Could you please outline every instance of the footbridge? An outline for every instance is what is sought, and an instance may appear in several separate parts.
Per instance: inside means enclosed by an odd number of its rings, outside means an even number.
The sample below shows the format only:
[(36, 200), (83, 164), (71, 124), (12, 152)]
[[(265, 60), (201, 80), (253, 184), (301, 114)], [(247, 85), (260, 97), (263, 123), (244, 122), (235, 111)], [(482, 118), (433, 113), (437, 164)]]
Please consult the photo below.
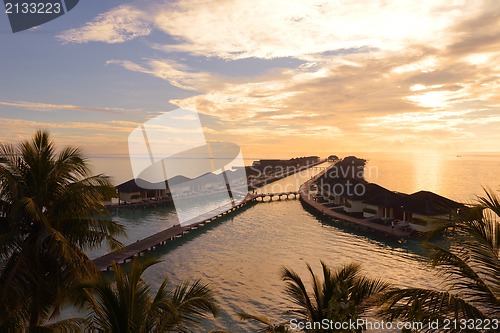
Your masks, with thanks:
[(298, 191), (287, 191), (289, 192), (267, 193), (259, 193), (251, 194), (249, 195), (252, 201), (258, 201), (260, 202), (278, 200), (289, 200), (298, 199), (300, 195)]

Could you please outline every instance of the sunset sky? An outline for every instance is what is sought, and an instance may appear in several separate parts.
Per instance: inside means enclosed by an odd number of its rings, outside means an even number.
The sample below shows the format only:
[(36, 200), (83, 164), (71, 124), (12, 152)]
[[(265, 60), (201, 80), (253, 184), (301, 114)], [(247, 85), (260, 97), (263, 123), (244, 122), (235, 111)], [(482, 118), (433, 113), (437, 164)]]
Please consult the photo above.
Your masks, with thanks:
[(279, 157), (359, 151), (459, 152), (500, 151), (500, 1), (269, 1), (233, 1), (83, 0), (69, 13), (37, 28), (12, 34), (6, 14), (0, 12), (0, 141), (17, 141), (27, 138), (38, 128), (50, 129), (58, 143), (82, 146), (88, 154), (127, 154), (127, 135), (138, 125), (164, 112), (181, 107), (196, 106), (208, 140), (233, 142), (241, 146), (245, 156)]

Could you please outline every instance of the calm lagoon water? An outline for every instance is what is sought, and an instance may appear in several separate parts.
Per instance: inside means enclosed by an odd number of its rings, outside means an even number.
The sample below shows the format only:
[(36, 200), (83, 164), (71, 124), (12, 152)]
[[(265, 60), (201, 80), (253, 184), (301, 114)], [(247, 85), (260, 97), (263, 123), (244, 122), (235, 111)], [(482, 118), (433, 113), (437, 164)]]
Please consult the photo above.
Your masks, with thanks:
[[(204, 323), (204, 329), (222, 328), (232, 332), (254, 332), (258, 328), (254, 324), (240, 321), (237, 312), (245, 311), (254, 314), (264, 314), (277, 322), (289, 319), (284, 313), (290, 305), (284, 294), (284, 285), (280, 278), (280, 267), (287, 266), (306, 276), (306, 263), (310, 263), (317, 271), (322, 260), (336, 267), (349, 262), (361, 263), (365, 273), (371, 277), (382, 278), (401, 286), (437, 287), (442, 281), (426, 263), (426, 258), (417, 241), (403, 243), (343, 229), (328, 220), (323, 220), (306, 211), (298, 200), (280, 202), (259, 203), (172, 243), (151, 253), (163, 261), (146, 271), (145, 278), (157, 288), (166, 275), (175, 284), (182, 280), (200, 278), (209, 283), (215, 291), (222, 311), (218, 319)], [(357, 156), (368, 159), (367, 179), (392, 189), (409, 193), (424, 189), (461, 201), (471, 200), (482, 191), (481, 186), (488, 186), (496, 190), (500, 184), (496, 176), (500, 170), (500, 155), (426, 156), (393, 156), (374, 153)], [(177, 222), (173, 206), (140, 210), (122, 210), (112, 216), (127, 227), (128, 238), (122, 240), (127, 244), (169, 227)], [(120, 169), (119, 164), (129, 162), (124, 158), (103, 158), (91, 160), (99, 171), (114, 175), (118, 183), (130, 179), (125, 169)], [(270, 185), (285, 187), (289, 190), (311, 177), (311, 173), (292, 176)], [(106, 251), (102, 249), (93, 253), (93, 257)]]
[(476, 199), (476, 196), (484, 194), (482, 187), (488, 187), (494, 190), (500, 190), (500, 181), (498, 177), (500, 170), (500, 154), (485, 153), (453, 155), (439, 154), (400, 154), (396, 155), (391, 153), (365, 153), (358, 156), (369, 160), (365, 169), (366, 178), (370, 181), (377, 183), (390, 189), (406, 193), (411, 193), (421, 190), (428, 190), (457, 201), (466, 202)]

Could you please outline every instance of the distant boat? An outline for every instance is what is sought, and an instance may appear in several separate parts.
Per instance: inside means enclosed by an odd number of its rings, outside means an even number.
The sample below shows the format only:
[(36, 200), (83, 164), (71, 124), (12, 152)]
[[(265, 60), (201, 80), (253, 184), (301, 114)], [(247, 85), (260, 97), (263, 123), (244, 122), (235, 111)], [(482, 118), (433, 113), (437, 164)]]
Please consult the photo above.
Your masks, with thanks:
[(463, 157), (461, 155), (457, 155), (456, 157)]

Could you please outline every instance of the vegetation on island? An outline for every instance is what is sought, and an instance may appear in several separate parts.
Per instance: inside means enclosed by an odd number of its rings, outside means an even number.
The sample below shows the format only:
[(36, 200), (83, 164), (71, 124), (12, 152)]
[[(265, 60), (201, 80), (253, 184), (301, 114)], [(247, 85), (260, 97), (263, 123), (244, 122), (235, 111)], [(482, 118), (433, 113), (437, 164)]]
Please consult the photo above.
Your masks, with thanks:
[(328, 170), (320, 179), (321, 179), (327, 182), (334, 181), (336, 182), (344, 180), (348, 180), (362, 182), (366, 182), (364, 175), (364, 170), (367, 160), (355, 157), (356, 156), (347, 156), (333, 165)]
[[(114, 191), (108, 178), (102, 175), (91, 175), (87, 162), (78, 148), (65, 147), (58, 151), (47, 132), (37, 131), (31, 140), (16, 145), (0, 144), (0, 331), (68, 329), (73, 330), (80, 328), (116, 332), (159, 332), (196, 330), (201, 320), (217, 314), (214, 290), (199, 280), (170, 287), (166, 278), (154, 295), (142, 276), (145, 270), (157, 262), (134, 259), (128, 268), (113, 266), (113, 277), (99, 273), (84, 251), (100, 246), (105, 242), (113, 249), (121, 246), (116, 237), (124, 234), (124, 227), (111, 220), (98, 217), (105, 209), (102, 203)], [(355, 321), (366, 316), (368, 310), (387, 320), (420, 322), (424, 324), (418, 331), (433, 332), (431, 323), (439, 320), (441, 328), (445, 322), (458, 323), (448, 328), (450, 332), (481, 332), (487, 322), (493, 323), (500, 318), (500, 200), (493, 192), (487, 191), (476, 205), (442, 227), (440, 231), (446, 230), (448, 245), (444, 247), (426, 242), (432, 253), (432, 265), (448, 279), (440, 291), (417, 288), (398, 288), (383, 281), (364, 276), (358, 264), (348, 264), (334, 270), (322, 261), (320, 276), (308, 265), (308, 276), (302, 277), (288, 267), (282, 269), (285, 296), (293, 304), (287, 311), (300, 323), (320, 322), (325, 319), (336, 322)], [(260, 322), (266, 332), (291, 332), (291, 322), (274, 324), (265, 316), (242, 313), (240, 319)], [(54, 323), (62, 306), (72, 303), (84, 309), (89, 316)], [(307, 332), (362, 332), (365, 328), (333, 330), (304, 326)], [(463, 329), (462, 323), (479, 319), (483, 326)], [(364, 165), (364, 160), (351, 160), (348, 165)], [(356, 172), (344, 176), (360, 178)]]

